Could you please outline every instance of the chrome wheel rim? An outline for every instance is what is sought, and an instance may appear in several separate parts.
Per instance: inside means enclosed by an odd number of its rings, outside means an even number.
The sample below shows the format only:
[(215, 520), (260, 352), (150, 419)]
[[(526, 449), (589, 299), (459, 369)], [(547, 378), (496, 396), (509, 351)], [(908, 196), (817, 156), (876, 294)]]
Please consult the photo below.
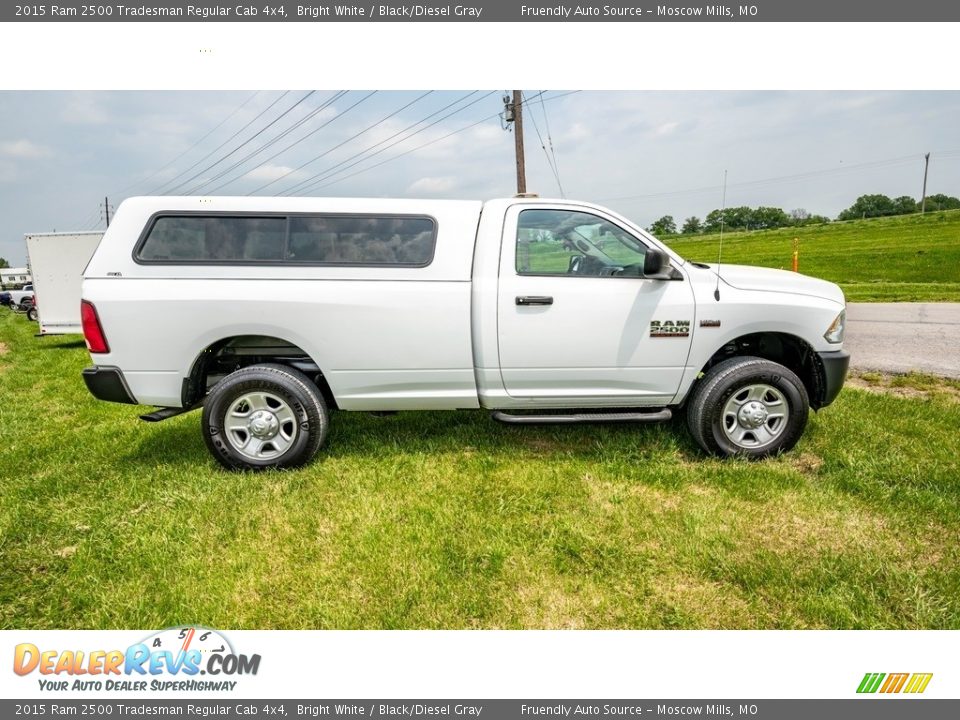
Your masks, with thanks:
[(265, 460), (274, 459), (284, 454), (296, 440), (299, 431), (297, 419), (288, 402), (276, 394), (262, 391), (254, 391), (242, 395), (233, 401), (227, 411), (224, 424), (225, 434), (232, 448), (245, 457), (254, 460)]
[(726, 438), (738, 447), (745, 449), (758, 449), (768, 446), (774, 442), (783, 434), (789, 418), (789, 405), (781, 390), (766, 384), (751, 384), (738, 389), (727, 401), (723, 409), (721, 425)]

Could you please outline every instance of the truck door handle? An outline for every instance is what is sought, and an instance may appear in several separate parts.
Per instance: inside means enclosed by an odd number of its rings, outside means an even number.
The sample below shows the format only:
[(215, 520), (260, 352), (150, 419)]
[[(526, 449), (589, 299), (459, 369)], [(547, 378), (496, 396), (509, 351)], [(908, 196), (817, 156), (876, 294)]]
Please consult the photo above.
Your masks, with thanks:
[(544, 305), (553, 305), (553, 296), (516, 296), (516, 305), (521, 306)]

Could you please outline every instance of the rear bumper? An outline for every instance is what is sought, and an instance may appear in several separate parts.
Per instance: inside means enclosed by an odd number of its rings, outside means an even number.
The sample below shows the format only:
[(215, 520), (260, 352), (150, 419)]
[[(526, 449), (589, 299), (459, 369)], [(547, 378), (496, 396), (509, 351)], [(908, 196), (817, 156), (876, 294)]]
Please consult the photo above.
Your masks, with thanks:
[(845, 380), (850, 361), (850, 354), (846, 350), (818, 353), (824, 373), (824, 395), (819, 407), (823, 407), (832, 403), (840, 392)]
[(82, 375), (89, 392), (98, 399), (104, 401), (128, 404), (138, 404), (128, 387), (122, 372), (119, 368), (107, 366), (94, 366), (83, 370)]

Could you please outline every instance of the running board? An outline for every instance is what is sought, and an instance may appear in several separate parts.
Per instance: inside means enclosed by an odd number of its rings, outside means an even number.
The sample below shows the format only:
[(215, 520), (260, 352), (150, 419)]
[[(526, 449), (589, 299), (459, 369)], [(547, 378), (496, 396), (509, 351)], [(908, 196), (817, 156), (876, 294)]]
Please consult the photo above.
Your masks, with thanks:
[(497, 411), (490, 413), (493, 419), (506, 424), (529, 425), (554, 424), (622, 423), (647, 423), (669, 421), (672, 417), (672, 410), (664, 408), (654, 412), (598, 412), (563, 414), (528, 414), (518, 415)]
[(138, 416), (142, 421), (154, 423), (162, 421), (191, 411), (203, 405), (202, 401), (191, 406), (182, 408), (166, 407), (159, 408), (152, 412)]

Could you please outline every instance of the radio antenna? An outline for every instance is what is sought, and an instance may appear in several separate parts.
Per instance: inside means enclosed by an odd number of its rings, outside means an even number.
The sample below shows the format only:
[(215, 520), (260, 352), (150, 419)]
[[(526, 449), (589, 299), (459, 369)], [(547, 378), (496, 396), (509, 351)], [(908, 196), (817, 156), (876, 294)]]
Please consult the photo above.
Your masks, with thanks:
[(727, 171), (725, 168), (724, 173), (722, 196), (722, 204), (720, 222), (720, 232), (718, 258), (716, 271), (717, 277), (714, 295), (715, 300), (719, 302), (720, 296), (719, 290), (720, 276), (720, 270), (722, 258), (723, 237), (725, 220), (726, 197), (727, 185)]

